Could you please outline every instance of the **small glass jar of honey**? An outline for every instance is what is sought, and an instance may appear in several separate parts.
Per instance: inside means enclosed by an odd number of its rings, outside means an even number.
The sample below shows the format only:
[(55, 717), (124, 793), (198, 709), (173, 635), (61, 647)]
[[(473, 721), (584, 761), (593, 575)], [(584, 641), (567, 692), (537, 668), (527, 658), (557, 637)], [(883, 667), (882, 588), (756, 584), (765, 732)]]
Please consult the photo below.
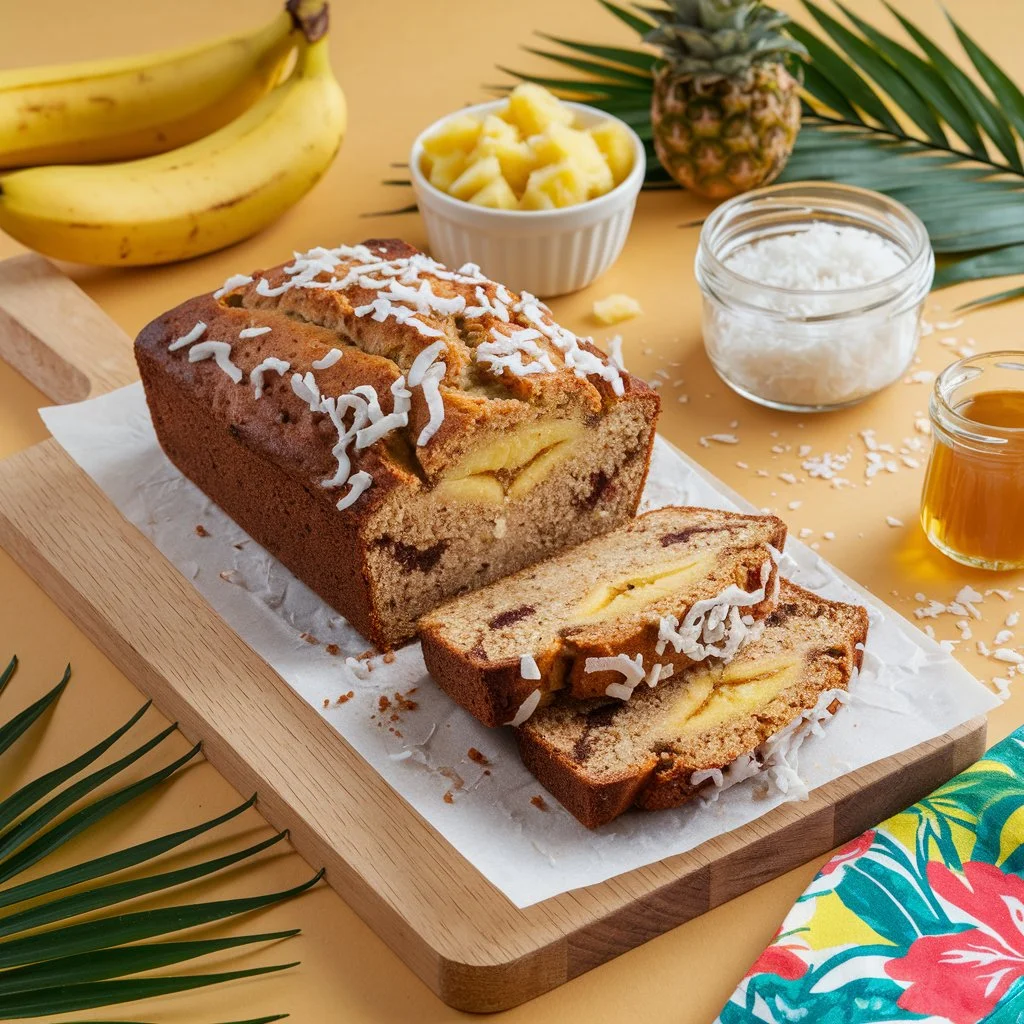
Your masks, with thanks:
[(933, 445), (922, 497), (921, 522), (931, 544), (950, 557), (966, 565), (993, 570), (1024, 568), (1024, 351), (1003, 351), (969, 357), (953, 364), (939, 375), (930, 401)]

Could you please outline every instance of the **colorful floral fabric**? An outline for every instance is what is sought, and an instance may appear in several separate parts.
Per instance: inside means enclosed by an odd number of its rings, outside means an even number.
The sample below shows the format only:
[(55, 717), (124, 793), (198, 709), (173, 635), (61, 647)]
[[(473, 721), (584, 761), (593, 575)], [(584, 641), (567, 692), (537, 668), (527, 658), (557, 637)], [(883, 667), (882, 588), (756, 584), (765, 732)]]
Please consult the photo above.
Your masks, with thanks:
[(722, 1012), (717, 1024), (877, 1024), (900, 1021), (925, 1021), (932, 1024), (1024, 1024), (1024, 731), (1023, 727), (987, 753), (984, 758), (925, 799), (848, 844), (828, 861), (790, 912), (773, 941), (749, 971)]

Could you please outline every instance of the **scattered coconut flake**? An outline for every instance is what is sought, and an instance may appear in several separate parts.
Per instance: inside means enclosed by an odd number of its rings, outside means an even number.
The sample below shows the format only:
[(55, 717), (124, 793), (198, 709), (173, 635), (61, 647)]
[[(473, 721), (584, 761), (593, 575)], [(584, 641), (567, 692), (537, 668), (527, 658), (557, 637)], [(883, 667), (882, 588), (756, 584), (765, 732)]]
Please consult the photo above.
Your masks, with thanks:
[(891, 515), (888, 515), (884, 518), (887, 525), (894, 528), (903, 527), (904, 525), (903, 521)]
[(995, 636), (993, 640), (994, 644), (1001, 647), (1009, 643), (1013, 638), (1014, 634), (1012, 630), (1008, 629), (1001, 629)]
[(261, 336), (271, 332), (272, 328), (268, 326), (259, 326), (244, 329), (240, 331), (238, 337), (241, 339), (247, 339)]
[(908, 384), (925, 383), (929, 383), (934, 380), (936, 375), (933, 371), (927, 370), (923, 370), (912, 373), (905, 378), (904, 383)]
[(976, 648), (978, 653), (985, 657), (992, 657), (992, 652), (982, 640), (976, 640)]
[(1005, 623), (1006, 626), (1012, 628), (1017, 626), (1020, 620), (1020, 613), (1017, 611), (1013, 611), (1006, 616)]
[(800, 539), (806, 539), (813, 535), (813, 529), (806, 527), (801, 528), (798, 535)]
[(778, 473), (778, 478), (790, 485), (795, 485), (797, 482), (797, 477), (793, 474), (788, 472)]
[(991, 680), (997, 691), (997, 695), (1005, 702), (1010, 696), (1010, 690), (1011, 684), (1009, 678), (997, 676)]
[(611, 671), (620, 672), (624, 677), (624, 681), (609, 684), (606, 688), (606, 694), (624, 700), (628, 699), (637, 685), (646, 678), (643, 666), (643, 654), (638, 654), (631, 658), (624, 653), (609, 657), (589, 657), (585, 660), (584, 673)]
[(714, 434), (708, 435), (700, 440), (705, 441), (713, 441), (724, 444), (738, 444), (739, 440), (734, 434), (724, 433), (718, 433)]
[[(1010, 590), (993, 588), (985, 591), (985, 596), (995, 594), (1005, 601), (1009, 601), (1012, 600), (1013, 595)], [(975, 600), (981, 600), (980, 597)]]
[(822, 536), (825, 540), (829, 541), (834, 540), (836, 535), (833, 531), (824, 531)]
[(794, 511), (798, 509), (802, 506), (802, 501), (794, 500), (789, 502), (787, 506), (789, 510), (793, 510)]
[(994, 650), (991, 656), (996, 660), (1010, 664), (1017, 665), (1024, 664), (1024, 655), (1014, 650), (1005, 647), (1001, 647)]

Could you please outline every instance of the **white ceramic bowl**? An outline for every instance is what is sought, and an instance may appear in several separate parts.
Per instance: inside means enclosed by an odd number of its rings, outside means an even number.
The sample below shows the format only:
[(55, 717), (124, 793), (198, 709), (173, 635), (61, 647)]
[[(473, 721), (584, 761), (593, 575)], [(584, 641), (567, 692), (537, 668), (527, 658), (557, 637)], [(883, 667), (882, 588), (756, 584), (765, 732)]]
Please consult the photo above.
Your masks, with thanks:
[[(410, 157), (410, 171), (417, 202), (425, 223), (433, 257), (453, 268), (470, 261), (479, 265), (485, 274), (517, 291), (527, 291), (544, 298), (582, 289), (606, 271), (619, 256), (627, 238), (637, 196), (644, 180), (646, 157), (642, 141), (623, 121), (634, 145), (634, 164), (628, 176), (610, 192), (572, 207), (535, 211), (500, 210), (476, 206), (448, 195), (431, 185), (422, 172), (423, 140), (452, 117), (465, 114), (484, 115), (505, 106), (505, 99), (460, 109), (428, 126), (415, 140)], [(567, 103), (585, 127), (610, 118), (605, 112), (586, 105)]]

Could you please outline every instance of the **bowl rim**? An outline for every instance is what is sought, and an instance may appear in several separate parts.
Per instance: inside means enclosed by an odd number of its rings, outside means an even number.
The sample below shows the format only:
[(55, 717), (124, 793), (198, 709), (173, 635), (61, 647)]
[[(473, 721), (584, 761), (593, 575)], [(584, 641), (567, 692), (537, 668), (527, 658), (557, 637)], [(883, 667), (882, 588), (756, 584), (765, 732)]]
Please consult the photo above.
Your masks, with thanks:
[(604, 194), (570, 206), (541, 210), (504, 210), (475, 205), (446, 193), (430, 183), (421, 170), (420, 163), (424, 151), (423, 140), (450, 119), (461, 115), (491, 112), (507, 102), (507, 97), (459, 108), (437, 119), (421, 131), (414, 140), (410, 151), (409, 164), (410, 177), (415, 191), (428, 195), (431, 201), (457, 211), (472, 211), (481, 216), (507, 220), (512, 219), (519, 223), (579, 215), (581, 211), (595, 212), (606, 206), (614, 206), (625, 197), (639, 193), (646, 175), (646, 150), (638, 134), (623, 120), (592, 106), (572, 101), (560, 100), (564, 105), (598, 120), (611, 120), (620, 124), (629, 134), (634, 148), (634, 161), (629, 173), (620, 183)]

